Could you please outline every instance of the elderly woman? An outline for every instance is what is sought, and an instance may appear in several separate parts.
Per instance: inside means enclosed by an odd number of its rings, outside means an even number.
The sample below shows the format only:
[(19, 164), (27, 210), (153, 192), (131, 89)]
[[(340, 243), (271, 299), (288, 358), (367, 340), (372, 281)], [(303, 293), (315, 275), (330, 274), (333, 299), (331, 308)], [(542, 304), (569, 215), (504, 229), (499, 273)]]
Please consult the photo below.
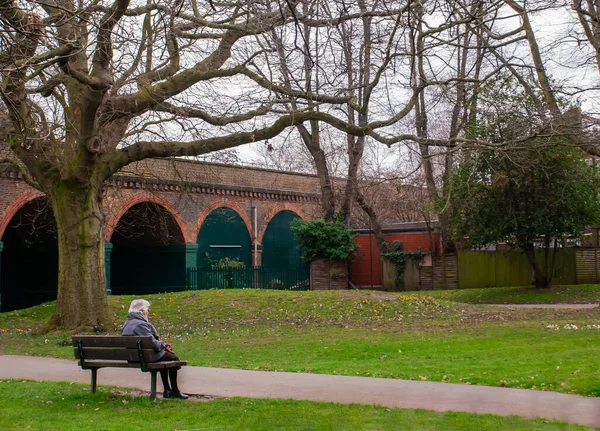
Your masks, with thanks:
[[(158, 360), (165, 361), (178, 361), (179, 359), (174, 353), (170, 345), (160, 340), (156, 330), (153, 325), (149, 323), (148, 318), (150, 303), (142, 299), (135, 299), (131, 302), (126, 321), (123, 326), (121, 335), (126, 336), (153, 336), (153, 346), (158, 355)], [(163, 398), (176, 398), (187, 399), (189, 396), (180, 392), (177, 383), (177, 371), (179, 369), (160, 370), (161, 378), (164, 389)]]

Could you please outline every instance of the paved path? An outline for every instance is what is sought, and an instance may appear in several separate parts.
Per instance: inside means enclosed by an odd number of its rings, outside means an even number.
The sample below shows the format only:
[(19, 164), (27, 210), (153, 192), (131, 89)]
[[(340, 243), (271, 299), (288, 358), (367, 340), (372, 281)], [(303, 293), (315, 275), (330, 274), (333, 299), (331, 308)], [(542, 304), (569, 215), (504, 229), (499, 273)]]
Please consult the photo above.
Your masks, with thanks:
[(533, 308), (556, 309), (589, 309), (596, 308), (600, 306), (600, 304), (594, 303), (592, 304), (488, 304), (488, 305), (501, 307), (514, 308)]
[[(183, 391), (191, 394), (230, 397), (274, 398), (323, 401), (342, 403), (375, 404), (401, 408), (421, 408), (439, 411), (458, 411), (504, 415), (517, 415), (532, 418), (538, 417), (600, 427), (600, 398), (592, 398), (549, 392), (504, 388), (389, 379), (293, 373), (252, 371), (187, 366), (181, 370), (180, 385)], [(23, 378), (37, 380), (70, 381), (84, 383), (90, 383), (90, 372), (82, 370), (75, 361), (49, 358), (0, 355), (0, 378)], [(149, 375), (133, 369), (103, 369), (98, 372), (98, 385), (122, 386), (149, 390)]]

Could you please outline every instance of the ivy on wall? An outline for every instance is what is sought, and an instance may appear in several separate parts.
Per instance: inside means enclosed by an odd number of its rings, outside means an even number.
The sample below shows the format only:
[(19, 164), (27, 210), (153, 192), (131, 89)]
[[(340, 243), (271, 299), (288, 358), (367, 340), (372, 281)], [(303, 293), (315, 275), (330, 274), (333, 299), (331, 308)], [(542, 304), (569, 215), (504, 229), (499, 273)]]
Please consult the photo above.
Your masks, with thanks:
[(406, 269), (406, 265), (409, 260), (412, 259), (417, 262), (419, 262), (424, 258), (425, 254), (421, 249), (414, 251), (403, 251), (403, 241), (393, 241), (391, 248), (387, 251), (381, 252), (381, 256), (387, 259), (395, 264), (397, 272), (397, 282), (399, 286), (403, 287), (404, 283), (404, 274)]

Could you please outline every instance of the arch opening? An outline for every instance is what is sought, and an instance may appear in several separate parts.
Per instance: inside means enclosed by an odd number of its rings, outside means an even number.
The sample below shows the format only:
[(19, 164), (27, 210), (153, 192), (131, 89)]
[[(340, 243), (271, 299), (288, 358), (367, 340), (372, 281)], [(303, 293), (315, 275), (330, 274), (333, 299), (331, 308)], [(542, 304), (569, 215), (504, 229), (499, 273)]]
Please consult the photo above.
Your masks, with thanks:
[(265, 269), (263, 279), (266, 287), (282, 289), (304, 290), (309, 288), (309, 267), (302, 259), (302, 254), (299, 242), (291, 229), (291, 223), (296, 219), (300, 218), (295, 212), (285, 210), (277, 213), (269, 222), (264, 233), (262, 243), (262, 265)]
[(146, 294), (169, 291), (185, 290), (185, 264), (186, 252), (183, 234), (172, 214), (163, 207), (153, 202), (141, 202), (128, 209), (119, 220), (111, 237), (112, 249), (110, 260), (110, 286), (114, 294)]
[(202, 224), (197, 239), (198, 248), (197, 263), (198, 268), (209, 269), (220, 264), (222, 264), (228, 260), (240, 262), (242, 266), (249, 268), (252, 266), (252, 261), (251, 238), (245, 223), (242, 218), (237, 212), (230, 208), (225, 207), (221, 207), (212, 211), (206, 218)]
[(291, 229), (291, 224), (293, 220), (301, 218), (297, 214), (287, 209), (276, 214), (269, 222), (263, 236), (262, 245), (262, 266), (272, 268), (299, 267), (305, 267), (306, 265), (302, 258), (300, 244)]
[(58, 245), (56, 224), (50, 204), (47, 198), (41, 197), (32, 200), (21, 207), (11, 219), (2, 236), (3, 248), (1, 255), (0, 294), (0, 311), (7, 311), (30, 307), (48, 301), (56, 300), (58, 285)]

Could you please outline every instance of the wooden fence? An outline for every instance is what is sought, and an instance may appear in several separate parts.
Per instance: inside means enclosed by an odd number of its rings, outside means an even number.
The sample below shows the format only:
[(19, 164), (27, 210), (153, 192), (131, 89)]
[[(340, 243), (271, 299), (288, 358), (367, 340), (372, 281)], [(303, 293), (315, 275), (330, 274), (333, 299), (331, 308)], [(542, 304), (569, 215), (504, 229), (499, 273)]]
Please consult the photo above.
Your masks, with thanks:
[(421, 267), (420, 276), (420, 290), (447, 289), (454, 289), (458, 288), (458, 275), (457, 254), (446, 254), (448, 255), (434, 256), (432, 258), (431, 266), (425, 266)]
[(599, 264), (598, 260), (599, 256), (598, 248), (592, 249), (579, 249), (576, 253), (576, 271), (577, 277), (576, 284), (600, 283), (599, 270)]
[[(433, 256), (431, 266), (423, 266), (420, 270), (420, 290), (493, 287), (508, 286), (527, 286), (532, 284), (533, 278), (532, 269), (525, 255), (518, 250), (506, 251), (480, 251), (462, 250), (457, 253), (441, 256)], [(559, 249), (556, 258), (555, 274), (553, 280), (553, 284), (575, 284), (600, 283), (600, 252), (598, 248), (566, 248)], [(536, 250), (541, 255), (544, 250)]]

